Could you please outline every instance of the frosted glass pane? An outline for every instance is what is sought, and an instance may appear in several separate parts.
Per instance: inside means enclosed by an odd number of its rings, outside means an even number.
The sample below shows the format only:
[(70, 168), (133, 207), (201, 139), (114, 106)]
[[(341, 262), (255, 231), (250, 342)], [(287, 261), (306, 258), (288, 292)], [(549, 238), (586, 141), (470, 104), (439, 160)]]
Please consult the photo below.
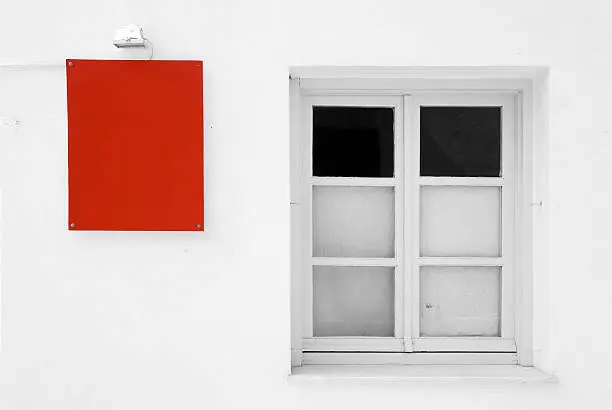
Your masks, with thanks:
[(359, 187), (315, 186), (313, 190), (313, 256), (328, 257), (394, 257), (394, 192), (392, 187)]
[(426, 186), (421, 188), (421, 256), (500, 256), (501, 234), (501, 214), (500, 187), (495, 187)]
[(501, 275), (499, 267), (422, 267), (420, 275), (420, 335), (427, 337), (482, 336), (500, 336), (500, 301)]
[(315, 266), (313, 288), (314, 302), (313, 333), (315, 337), (336, 336), (369, 336), (390, 337), (394, 336), (394, 269), (390, 267), (349, 267)]

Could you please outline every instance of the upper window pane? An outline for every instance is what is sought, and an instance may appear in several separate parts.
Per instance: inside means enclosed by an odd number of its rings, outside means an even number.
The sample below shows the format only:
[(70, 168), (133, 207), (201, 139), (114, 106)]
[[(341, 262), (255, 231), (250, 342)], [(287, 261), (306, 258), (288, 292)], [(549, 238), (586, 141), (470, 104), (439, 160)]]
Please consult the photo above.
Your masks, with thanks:
[(330, 177), (393, 177), (394, 163), (393, 159), (394, 141), (394, 108), (337, 107), (313, 107), (313, 176)]
[(500, 177), (501, 160), (501, 107), (420, 107), (420, 163), (422, 176), (489, 177)]

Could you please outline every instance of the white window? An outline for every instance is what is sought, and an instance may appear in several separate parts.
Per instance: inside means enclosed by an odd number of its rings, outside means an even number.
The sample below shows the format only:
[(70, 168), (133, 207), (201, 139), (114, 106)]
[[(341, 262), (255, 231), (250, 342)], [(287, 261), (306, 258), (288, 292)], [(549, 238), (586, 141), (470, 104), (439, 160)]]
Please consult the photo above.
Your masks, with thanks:
[(318, 80), (307, 83), (294, 81), (292, 124), (293, 210), (294, 364), (480, 363), (487, 364), (519, 364), (517, 336), (525, 312), (518, 309), (517, 242), (520, 213), (517, 204), (517, 182), (520, 177), (521, 93), (514, 89), (444, 89), (444, 83), (434, 89), (403, 89), (399, 87), (359, 88), (361, 81), (339, 82)]

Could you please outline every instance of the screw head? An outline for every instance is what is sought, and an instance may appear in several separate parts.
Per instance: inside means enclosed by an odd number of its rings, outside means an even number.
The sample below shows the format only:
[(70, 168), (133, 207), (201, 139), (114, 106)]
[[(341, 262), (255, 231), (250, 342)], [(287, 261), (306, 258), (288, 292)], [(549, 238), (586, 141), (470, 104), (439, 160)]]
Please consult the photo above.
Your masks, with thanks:
[(196, 228), (200, 229), (201, 228), (201, 224), (197, 224), (196, 227)]
[(69, 66), (73, 66), (73, 62), (69, 62), (68, 65)]
[(72, 228), (76, 227), (75, 226), (75, 223), (71, 223), (70, 226)]

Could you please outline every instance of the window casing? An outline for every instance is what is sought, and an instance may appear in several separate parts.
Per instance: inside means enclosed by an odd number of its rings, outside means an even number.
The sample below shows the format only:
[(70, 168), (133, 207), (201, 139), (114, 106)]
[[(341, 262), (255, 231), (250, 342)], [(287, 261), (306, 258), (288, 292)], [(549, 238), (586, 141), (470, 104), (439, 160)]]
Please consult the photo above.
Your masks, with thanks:
[[(293, 340), (294, 364), (342, 363), (483, 363), (518, 364), (517, 276), (515, 270), (518, 213), (516, 189), (521, 101), (522, 94), (515, 89), (451, 90), (345, 90), (339, 93), (336, 89), (305, 91), (294, 81), (300, 104), (292, 104), (293, 169), (293, 279), (300, 294), (294, 293), (294, 336)], [(393, 110), (393, 134), (392, 173), (383, 170), (376, 175), (353, 176), (330, 172), (316, 165), (315, 118), (318, 109), (337, 107)], [(420, 148), (425, 119), (433, 129), (446, 118), (460, 118), (473, 133), (484, 123), (494, 121), (498, 111), (499, 143), (488, 141), (499, 157), (486, 159), (487, 152), (472, 154), (472, 165), (437, 172), (435, 162)], [(351, 230), (351, 217), (361, 220), (376, 240), (368, 245), (368, 239), (359, 228)], [(376, 228), (376, 221), (388, 225), (391, 219), (393, 235), (391, 242)], [(335, 315), (334, 295), (343, 297), (346, 313)], [(380, 296), (393, 295), (391, 305), (362, 293), (364, 288)], [(368, 307), (383, 316), (362, 324)], [(468, 120), (478, 110), (494, 120)], [(479, 140), (467, 138), (468, 151)], [(347, 287), (352, 273), (362, 289), (354, 283)], [(346, 204), (360, 204), (352, 208), (364, 208), (362, 215)], [(348, 326), (338, 326), (338, 320), (349, 321)], [(453, 208), (444, 207), (447, 202), (453, 202)]]

